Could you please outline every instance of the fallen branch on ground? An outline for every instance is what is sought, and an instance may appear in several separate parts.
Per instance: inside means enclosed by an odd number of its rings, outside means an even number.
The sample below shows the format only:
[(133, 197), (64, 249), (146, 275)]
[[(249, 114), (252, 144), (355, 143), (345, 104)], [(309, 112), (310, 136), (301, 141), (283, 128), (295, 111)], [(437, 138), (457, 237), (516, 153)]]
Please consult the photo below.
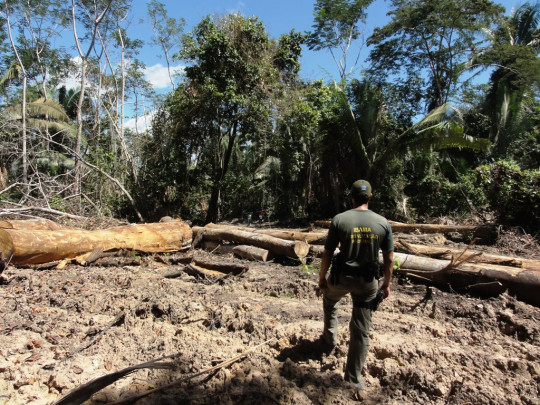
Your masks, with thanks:
[(87, 332), (86, 336), (94, 336), (90, 341), (83, 345), (78, 348), (72, 352), (67, 354), (65, 358), (69, 358), (93, 345), (101, 336), (114, 326), (117, 326), (123, 323), (125, 319), (125, 312), (123, 312), (118, 315), (101, 330), (98, 331), (94, 330), (90, 332)]
[(92, 395), (111, 384), (137, 370), (146, 368), (157, 369), (170, 369), (174, 367), (174, 363), (170, 362), (162, 363), (163, 360), (173, 358), (179, 356), (179, 353), (133, 366), (128, 367), (116, 372), (99, 377), (87, 383), (72, 390), (66, 395), (54, 403), (54, 405), (78, 405), (88, 400)]
[(230, 359), (224, 361), (214, 366), (188, 376), (185, 376), (175, 380), (170, 383), (165, 385), (133, 396), (111, 403), (110, 405), (114, 405), (127, 404), (147, 396), (156, 392), (165, 390), (171, 388), (191, 379), (195, 378), (204, 374), (211, 373), (218, 370), (228, 366), (246, 357), (250, 353), (274, 340), (274, 338), (272, 338), (254, 347), (249, 349), (245, 352), (241, 354)]

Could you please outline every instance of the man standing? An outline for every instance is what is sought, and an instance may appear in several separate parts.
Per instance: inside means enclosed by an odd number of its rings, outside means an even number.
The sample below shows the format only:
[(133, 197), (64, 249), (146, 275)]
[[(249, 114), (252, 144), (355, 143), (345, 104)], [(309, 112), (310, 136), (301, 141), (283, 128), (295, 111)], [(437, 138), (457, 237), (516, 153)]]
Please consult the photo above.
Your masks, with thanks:
[[(358, 389), (364, 389), (364, 384), (361, 378), (361, 372), (366, 359), (369, 345), (369, 332), (373, 310), (372, 302), (377, 295), (379, 288), (378, 282), (379, 266), (378, 262), (379, 250), (382, 250), (384, 266), (384, 276), (380, 289), (386, 299), (390, 293), (390, 283), (393, 267), (393, 237), (390, 225), (385, 218), (368, 209), (368, 203), (373, 196), (370, 183), (364, 180), (358, 180), (352, 184), (351, 197), (354, 208), (337, 215), (333, 219), (329, 229), (321, 264), (319, 287), (323, 292), (324, 326), (321, 342), (325, 351), (329, 352), (337, 345), (338, 325), (338, 305), (341, 298), (350, 292), (353, 302), (353, 308), (350, 323), (350, 339), (344, 379)], [(339, 254), (332, 260), (334, 252), (339, 243)], [(330, 278), (326, 276), (332, 262)]]

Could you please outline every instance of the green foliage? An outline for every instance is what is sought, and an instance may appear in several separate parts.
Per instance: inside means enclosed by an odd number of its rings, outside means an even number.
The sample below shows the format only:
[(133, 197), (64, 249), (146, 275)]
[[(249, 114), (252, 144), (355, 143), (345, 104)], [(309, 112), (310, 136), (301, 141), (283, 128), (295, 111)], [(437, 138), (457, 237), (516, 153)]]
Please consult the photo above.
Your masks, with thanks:
[(314, 17), (315, 21), (313, 27), (314, 31), (310, 35), (308, 42), (310, 49), (318, 50), (337, 47), (342, 43), (357, 39), (362, 34), (357, 26), (358, 22), (364, 22), (367, 16), (365, 9), (371, 4), (373, 0), (317, 0), (314, 7)]
[(276, 56), (274, 62), (278, 70), (282, 72), (289, 79), (295, 79), (300, 69), (300, 58), (302, 54), (302, 50), (301, 46), (305, 41), (306, 36), (293, 30), (291, 30), (288, 34), (284, 34), (279, 38), (277, 47)]
[(506, 155), (507, 159), (512, 159), (519, 163), (519, 166), (525, 169), (533, 169), (537, 168), (540, 161), (540, 105), (531, 106), (523, 118), (519, 127), (516, 127), (516, 134), (510, 142), (506, 151)]
[(478, 187), (482, 188), (489, 202), (489, 206), (495, 213), (500, 223), (509, 226), (519, 226), (530, 232), (538, 232), (540, 228), (540, 218), (537, 214), (540, 210), (540, 169), (522, 170), (513, 162), (501, 160), (495, 163), (481, 166), (476, 169), (477, 176), (476, 180)]
[(300, 263), (300, 267), (306, 277), (309, 277), (314, 274), (318, 274), (319, 273), (319, 269), (313, 262), (309, 263), (308, 263), (304, 260), (298, 259)]
[(469, 216), (471, 213), (471, 208), (468, 204), (466, 190), (470, 190), (471, 186), (466, 177), (460, 178), (458, 182), (453, 182), (438, 171), (427, 174), (418, 184), (411, 185), (407, 188), (407, 192), (411, 194), (411, 200), (410, 204), (414, 207), (417, 215), (422, 221), (431, 218), (445, 216), (456, 217)]

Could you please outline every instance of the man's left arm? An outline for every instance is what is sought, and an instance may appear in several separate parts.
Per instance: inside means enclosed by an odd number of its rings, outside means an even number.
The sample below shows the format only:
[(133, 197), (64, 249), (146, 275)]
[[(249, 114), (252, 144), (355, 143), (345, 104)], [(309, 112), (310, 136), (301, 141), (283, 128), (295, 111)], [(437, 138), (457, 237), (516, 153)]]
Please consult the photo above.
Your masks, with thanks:
[(331, 251), (325, 248), (322, 255), (320, 272), (319, 273), (319, 283), (318, 285), (321, 290), (325, 289), (327, 286), (327, 280), (326, 275), (328, 270), (330, 266), (333, 255), (333, 251)]
[(391, 251), (382, 251), (384, 268), (383, 283), (382, 281), (381, 289), (385, 295), (385, 299), (389, 297), (390, 293), (390, 281), (392, 276), (393, 270), (393, 260), (394, 254), (393, 250)]

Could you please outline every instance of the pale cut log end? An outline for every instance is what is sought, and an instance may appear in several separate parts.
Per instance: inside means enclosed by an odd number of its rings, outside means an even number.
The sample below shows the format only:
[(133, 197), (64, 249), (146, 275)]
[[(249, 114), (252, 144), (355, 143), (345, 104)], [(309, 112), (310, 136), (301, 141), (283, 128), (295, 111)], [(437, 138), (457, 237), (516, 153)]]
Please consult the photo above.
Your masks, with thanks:
[(294, 243), (294, 251), (297, 257), (301, 259), (306, 257), (309, 254), (310, 248), (309, 244), (305, 242), (298, 241)]

